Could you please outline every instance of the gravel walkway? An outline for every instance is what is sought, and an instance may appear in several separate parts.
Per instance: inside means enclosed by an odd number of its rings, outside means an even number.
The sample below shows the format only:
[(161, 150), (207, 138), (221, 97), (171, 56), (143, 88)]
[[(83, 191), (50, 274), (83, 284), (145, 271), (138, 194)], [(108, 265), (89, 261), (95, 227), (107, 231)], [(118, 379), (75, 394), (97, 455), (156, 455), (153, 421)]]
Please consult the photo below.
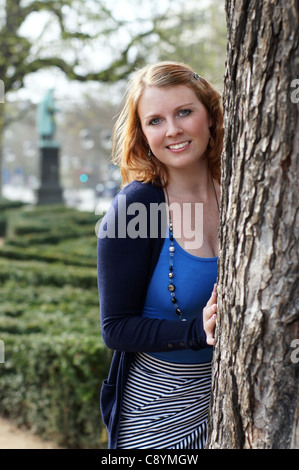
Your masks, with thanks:
[(0, 449), (58, 449), (59, 447), (55, 444), (51, 442), (47, 442), (43, 440), (37, 436), (32, 434), (27, 430), (19, 428), (11, 421), (7, 419), (0, 417)]

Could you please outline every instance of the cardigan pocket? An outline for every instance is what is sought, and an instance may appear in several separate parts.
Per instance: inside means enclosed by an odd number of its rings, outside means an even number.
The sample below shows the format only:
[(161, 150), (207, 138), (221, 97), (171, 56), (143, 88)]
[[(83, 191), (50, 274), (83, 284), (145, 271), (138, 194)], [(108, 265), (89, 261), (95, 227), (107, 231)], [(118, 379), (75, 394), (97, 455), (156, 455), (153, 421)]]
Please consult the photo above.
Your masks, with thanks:
[(112, 410), (116, 400), (116, 384), (107, 383), (109, 382), (106, 378), (102, 383), (102, 387), (100, 397), (100, 405), (102, 417), (104, 423), (107, 428), (109, 427), (109, 424)]

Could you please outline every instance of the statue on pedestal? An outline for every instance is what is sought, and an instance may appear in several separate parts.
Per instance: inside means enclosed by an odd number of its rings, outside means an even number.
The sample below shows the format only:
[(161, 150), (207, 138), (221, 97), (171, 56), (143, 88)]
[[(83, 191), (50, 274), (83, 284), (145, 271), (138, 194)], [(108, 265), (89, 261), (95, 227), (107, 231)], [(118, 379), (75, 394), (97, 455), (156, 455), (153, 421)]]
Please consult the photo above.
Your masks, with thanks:
[(55, 113), (60, 110), (55, 106), (54, 95), (54, 89), (50, 89), (46, 94), (40, 104), (38, 105), (37, 122), (38, 133), (40, 138), (39, 143), (41, 147), (45, 146), (52, 147), (59, 147), (59, 143), (54, 141), (54, 137), (56, 130), (55, 117)]
[(37, 191), (37, 203), (40, 204), (62, 203), (62, 189), (59, 183), (59, 143), (54, 140), (56, 130), (55, 117), (55, 113), (60, 110), (55, 106), (54, 97), (54, 90), (50, 89), (46, 94), (38, 107), (37, 114), (37, 127), (39, 138), (38, 144), (40, 151), (40, 177), (41, 183), (39, 188)]

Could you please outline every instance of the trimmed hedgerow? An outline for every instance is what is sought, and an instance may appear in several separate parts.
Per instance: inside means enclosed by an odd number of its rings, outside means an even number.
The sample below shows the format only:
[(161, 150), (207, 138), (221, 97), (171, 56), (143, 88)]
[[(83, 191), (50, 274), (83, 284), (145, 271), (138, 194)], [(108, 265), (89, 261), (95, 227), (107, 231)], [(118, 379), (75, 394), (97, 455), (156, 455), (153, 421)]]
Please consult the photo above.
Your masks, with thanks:
[(46, 439), (52, 439), (63, 447), (74, 448), (102, 448), (106, 446), (106, 434), (98, 412), (100, 378), (107, 376), (107, 366), (110, 361), (110, 354), (97, 335), (76, 332), (72, 333), (65, 331), (58, 335), (30, 332), (30, 325), (24, 334), (0, 333), (5, 345), (5, 363), (1, 365), (0, 410), (2, 415), (8, 415), (19, 424), (26, 426)]
[(100, 334), (100, 320), (96, 273), (96, 236), (94, 230), (97, 217), (92, 214), (80, 212), (60, 206), (27, 207), (5, 211), (7, 228), (4, 245), (0, 247), (0, 286), (1, 292), (0, 315), (0, 338), (5, 344), (5, 363), (0, 365), (0, 413), (11, 418), (47, 439), (52, 439), (63, 447), (78, 448), (106, 448), (106, 434), (99, 411), (99, 393), (102, 380), (107, 376), (112, 353), (105, 347)]
[(0, 237), (1, 237), (5, 236), (7, 229), (7, 216), (6, 211), (10, 209), (17, 208), (24, 206), (24, 203), (20, 201), (11, 201), (3, 197), (0, 197)]

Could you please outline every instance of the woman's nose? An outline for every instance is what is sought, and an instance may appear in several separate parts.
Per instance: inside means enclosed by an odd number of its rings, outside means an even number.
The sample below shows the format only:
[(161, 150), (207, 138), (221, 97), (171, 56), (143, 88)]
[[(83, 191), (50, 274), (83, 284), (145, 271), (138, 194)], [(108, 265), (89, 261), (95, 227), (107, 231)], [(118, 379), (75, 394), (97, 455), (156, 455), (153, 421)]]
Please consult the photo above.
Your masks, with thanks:
[(177, 135), (182, 133), (182, 130), (178, 123), (179, 122), (177, 122), (173, 120), (169, 120), (167, 124), (168, 125), (166, 133), (166, 136), (169, 137)]

